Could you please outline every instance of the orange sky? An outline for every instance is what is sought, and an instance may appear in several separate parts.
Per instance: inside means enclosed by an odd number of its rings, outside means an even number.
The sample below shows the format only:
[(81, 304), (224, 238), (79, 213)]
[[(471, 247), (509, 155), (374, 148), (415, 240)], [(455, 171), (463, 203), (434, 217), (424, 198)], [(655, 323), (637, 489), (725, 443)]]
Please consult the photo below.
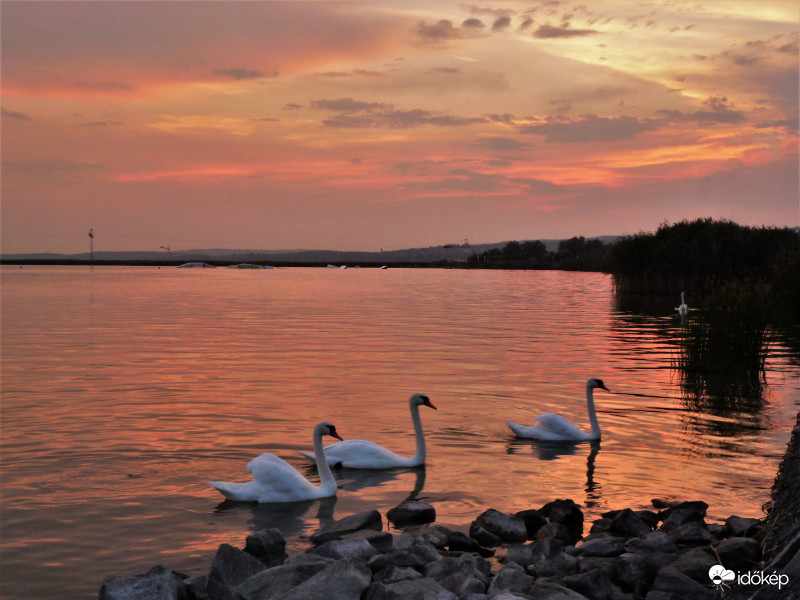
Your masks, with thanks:
[(798, 6), (795, 0), (672, 2), (595, 1), (385, 2), (2, 2), (2, 252), (86, 252), (89, 227), (96, 229), (95, 250), (223, 248), (379, 250), (469, 241), (479, 242), (652, 232), (661, 223), (701, 217), (727, 218), (748, 225), (798, 226)]

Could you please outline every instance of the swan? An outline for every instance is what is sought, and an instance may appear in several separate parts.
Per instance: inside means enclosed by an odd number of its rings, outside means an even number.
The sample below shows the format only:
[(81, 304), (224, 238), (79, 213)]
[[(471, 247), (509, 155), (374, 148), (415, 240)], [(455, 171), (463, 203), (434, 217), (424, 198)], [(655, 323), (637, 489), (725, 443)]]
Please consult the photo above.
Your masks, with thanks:
[[(324, 453), (329, 465), (339, 465), (346, 468), (367, 469), (388, 469), (398, 467), (414, 467), (424, 464), (426, 456), (425, 440), (418, 408), (424, 405), (436, 410), (427, 395), (415, 394), (409, 398), (409, 405), (414, 427), (416, 439), (416, 454), (412, 457), (403, 457), (371, 441), (356, 439), (350, 439), (324, 447)], [(313, 458), (309, 452), (299, 452), (308, 458)]]
[(585, 433), (567, 419), (559, 415), (548, 413), (540, 415), (533, 421), (531, 426), (526, 426), (511, 422), (506, 422), (517, 437), (535, 439), (547, 441), (576, 441), (599, 440), (601, 436), (593, 398), (593, 389), (598, 388), (609, 391), (601, 379), (589, 378), (586, 384), (586, 392), (587, 406), (591, 427), (590, 433)]
[(295, 502), (335, 496), (337, 491), (336, 482), (323, 454), (322, 437), (328, 435), (342, 440), (334, 425), (322, 421), (314, 427), (313, 434), (314, 454), (320, 476), (321, 485), (317, 486), (308, 481), (303, 475), (281, 458), (269, 453), (263, 454), (251, 460), (245, 467), (253, 474), (254, 481), (239, 483), (209, 481), (209, 483), (228, 499), (235, 501), (267, 503)]
[(683, 317), (687, 316), (688, 312), (688, 305), (686, 304), (685, 297), (685, 293), (681, 291), (681, 303), (677, 310), (680, 316)]

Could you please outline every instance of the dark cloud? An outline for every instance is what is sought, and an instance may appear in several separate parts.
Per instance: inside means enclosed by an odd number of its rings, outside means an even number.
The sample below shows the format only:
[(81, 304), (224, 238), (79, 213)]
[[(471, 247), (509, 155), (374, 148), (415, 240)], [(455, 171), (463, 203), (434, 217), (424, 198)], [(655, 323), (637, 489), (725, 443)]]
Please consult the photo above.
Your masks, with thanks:
[(671, 121), (716, 123), (727, 123), (729, 124), (743, 122), (746, 118), (743, 113), (730, 109), (727, 98), (725, 97), (710, 97), (702, 103), (709, 109), (685, 113), (673, 110), (662, 110), (658, 113), (664, 118)]
[(520, 151), (532, 147), (532, 144), (508, 138), (500, 137), (484, 137), (472, 142), (472, 145), (487, 148), (491, 150), (504, 152), (513, 151)]
[(404, 110), (398, 110), (392, 104), (358, 101), (351, 98), (312, 100), (310, 104), (313, 108), (332, 111), (339, 114), (322, 121), (326, 126), (340, 128), (366, 128), (375, 127), (406, 128), (426, 125), (449, 126), (455, 126), (481, 122), (486, 122), (486, 118), (457, 117), (453, 115), (441, 114), (420, 109)]
[(549, 25), (541, 25), (533, 34), (533, 36), (538, 39), (568, 38), (575, 37), (579, 37), (598, 34), (600, 31), (589, 29), (571, 29), (569, 23), (564, 23), (561, 27), (556, 27)]
[(492, 31), (502, 31), (506, 29), (510, 26), (511, 22), (511, 18), (508, 16), (501, 16), (495, 20), (492, 26)]
[(543, 135), (548, 143), (570, 143), (600, 141), (606, 142), (632, 138), (637, 134), (651, 130), (656, 127), (656, 123), (649, 121), (641, 121), (633, 117), (624, 116), (618, 117), (600, 117), (596, 115), (591, 114), (583, 116), (580, 120), (560, 121), (529, 125), (522, 127), (519, 132), (528, 134)]
[(475, 18), (471, 18), (464, 21), (460, 27), (455, 27), (450, 20), (440, 20), (433, 24), (429, 24), (421, 20), (413, 30), (420, 38), (427, 42), (437, 42), (462, 39), (480, 35), (485, 28), (483, 22)]
[(303, 107), (302, 106), (302, 105), (294, 103), (289, 103), (284, 106), (284, 110), (297, 110)]
[(463, 29), (477, 30), (481, 30), (485, 28), (484, 23), (480, 19), (474, 18), (470, 18), (465, 20), (462, 24)]
[(312, 100), (310, 104), (315, 109), (343, 112), (349, 112), (372, 111), (390, 108), (391, 105), (383, 103), (358, 101), (348, 97), (346, 98), (334, 99)]
[(94, 121), (92, 122), (88, 122), (79, 124), (79, 126), (84, 127), (99, 127), (120, 126), (124, 124), (120, 121)]
[(278, 76), (278, 72), (274, 71), (270, 73), (267, 73), (257, 69), (233, 68), (222, 68), (211, 70), (215, 74), (238, 81), (265, 78), (273, 78)]
[(521, 184), (527, 187), (529, 192), (536, 195), (555, 195), (563, 192), (563, 187), (544, 180), (529, 178), (513, 178), (509, 180), (514, 183)]
[(102, 163), (89, 163), (60, 159), (43, 159), (35, 161), (9, 161), (3, 163), (4, 168), (9, 172), (27, 175), (42, 176), (50, 176), (58, 174), (76, 173), (105, 168)]
[(74, 89), (103, 92), (128, 91), (132, 90), (132, 87), (128, 84), (121, 82), (108, 81), (104, 82), (100, 82), (78, 81), (73, 84)]
[(12, 111), (5, 108), (0, 109), (3, 118), (7, 118), (16, 120), (27, 121), (31, 120), (29, 116), (24, 113), (16, 111)]
[(433, 68), (428, 71), (429, 74), (434, 74), (453, 75), (460, 74), (461, 70), (457, 68), (447, 67), (436, 67), (438, 68)]

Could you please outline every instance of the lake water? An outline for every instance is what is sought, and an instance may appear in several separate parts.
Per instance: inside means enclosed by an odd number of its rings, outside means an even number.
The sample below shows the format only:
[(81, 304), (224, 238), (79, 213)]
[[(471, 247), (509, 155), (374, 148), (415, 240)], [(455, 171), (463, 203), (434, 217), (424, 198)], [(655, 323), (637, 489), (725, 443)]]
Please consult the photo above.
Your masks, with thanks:
[[(435, 505), (438, 522), (464, 531), (478, 514), (489, 507), (508, 512), (538, 507), (555, 498), (571, 498), (583, 506), (587, 521), (612, 508), (649, 508), (652, 497), (706, 500), (711, 522), (736, 515), (759, 517), (800, 406), (800, 343), (776, 331), (755, 411), (722, 410), (685, 392), (676, 356), (681, 325), (670, 301), (644, 309), (616, 300), (609, 275), (589, 273), (412, 269), (300, 269), (253, 270), (110, 267), (2, 267), (2, 598), (95, 598), (103, 576), (143, 573), (158, 562), (191, 575), (205, 573), (220, 542), (242, 547), (249, 531), (279, 526), (295, 549), (324, 522), (373, 507), (384, 513), (411, 495)], [(315, 478), (295, 451), (310, 449), (312, 426), (323, 419), (333, 422), (344, 438), (370, 438), (408, 456), (415, 450), (407, 399), (414, 392), (427, 393), (439, 410), (421, 409), (430, 456), (426, 469), (379, 472), (341, 471), (337, 499), (277, 510), (269, 505), (229, 505), (206, 480), (247, 481), (244, 465), (260, 452), (274, 452)], [(610, 389), (667, 398), (595, 393), (603, 443), (554, 447), (513, 439), (504, 421), (528, 422), (540, 412), (560, 412), (587, 430), (584, 383), (591, 376), (601, 377)]]

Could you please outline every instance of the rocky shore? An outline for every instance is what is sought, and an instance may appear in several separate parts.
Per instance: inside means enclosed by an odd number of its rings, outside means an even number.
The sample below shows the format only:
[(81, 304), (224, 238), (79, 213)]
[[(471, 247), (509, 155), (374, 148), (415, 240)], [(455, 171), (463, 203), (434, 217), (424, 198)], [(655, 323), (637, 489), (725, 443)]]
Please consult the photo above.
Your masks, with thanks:
[[(536, 509), (509, 514), (490, 509), (478, 516), (469, 528), (469, 535), (435, 524), (435, 507), (417, 500), (405, 503), (387, 512), (387, 532), (382, 515), (374, 510), (348, 516), (312, 534), (309, 550), (287, 557), (285, 539), (275, 528), (248, 535), (243, 550), (222, 543), (207, 574), (189, 577), (158, 565), (143, 575), (107, 577), (98, 595), (101, 600), (416, 600), (710, 600), (746, 591), (744, 598), (783, 600), (800, 597), (800, 552), (773, 564), (765, 564), (761, 543), (767, 532), (763, 521), (732, 516), (722, 524), (708, 524), (705, 520), (707, 505), (700, 501), (673, 503), (653, 500), (653, 511), (624, 509), (608, 512), (593, 523), (584, 538), (584, 514), (572, 500), (556, 500)], [(726, 568), (718, 587), (714, 585), (708, 571), (720, 563)]]

